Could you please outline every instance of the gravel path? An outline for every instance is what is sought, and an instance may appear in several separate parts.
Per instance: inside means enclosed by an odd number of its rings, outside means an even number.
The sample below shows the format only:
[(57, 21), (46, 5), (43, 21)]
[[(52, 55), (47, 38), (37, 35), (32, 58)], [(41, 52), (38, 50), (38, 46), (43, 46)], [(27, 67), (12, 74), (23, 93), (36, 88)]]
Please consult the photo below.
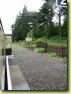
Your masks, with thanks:
[(47, 54), (46, 53), (42, 54), (37, 53), (33, 51), (31, 51), (25, 48), (19, 46), (15, 44), (13, 46), (13, 50), (14, 60), (12, 61), (10, 61), (10, 65), (19, 65), (21, 71), (28, 84), (30, 88), (30, 90), (66, 90), (67, 88), (67, 62), (65, 61), (60, 60), (62, 59), (56, 59), (52, 58)]

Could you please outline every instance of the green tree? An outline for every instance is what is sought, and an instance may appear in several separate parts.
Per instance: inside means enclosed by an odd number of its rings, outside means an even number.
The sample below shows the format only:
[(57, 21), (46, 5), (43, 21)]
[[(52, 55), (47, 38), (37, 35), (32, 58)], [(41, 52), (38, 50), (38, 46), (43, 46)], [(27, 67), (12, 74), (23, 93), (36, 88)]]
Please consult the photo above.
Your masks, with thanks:
[(40, 10), (41, 14), (42, 12), (43, 18), (43, 22), (46, 28), (45, 30), (47, 30), (47, 35), (48, 37), (52, 36), (53, 26), (54, 26), (52, 21), (53, 15), (54, 17), (53, 8), (49, 6), (47, 2), (48, 0), (44, 0), (47, 1), (45, 2)]
[[(27, 33), (28, 35), (31, 34), (31, 30), (32, 32), (33, 37), (38, 38), (46, 36), (49, 37), (56, 35), (58, 35), (58, 34), (59, 33), (59, 35), (63, 36), (66, 36), (67, 35), (67, 31), (66, 27), (67, 23), (67, 10), (64, 8), (61, 9), (61, 14), (59, 15), (64, 16), (64, 23), (61, 27), (61, 31), (60, 31), (58, 26), (54, 26), (54, 22), (53, 24), (52, 20), (54, 16), (53, 4), (55, 4), (55, 0), (45, 0), (45, 1), (40, 10), (38, 11), (40, 12), (30, 12), (28, 11), (26, 6), (25, 5), (23, 9), (21, 13), (20, 11), (18, 15), (17, 15), (15, 23), (11, 26), (12, 30), (12, 37), (13, 41), (23, 40), (27, 37)], [(59, 29), (59, 32), (58, 31)]]
[(21, 14), (20, 12), (16, 19), (15, 24), (12, 25), (12, 36), (13, 42), (15, 40), (16, 41), (25, 39), (25, 36), (26, 38), (28, 31), (29, 33), (29, 28), (28, 19), (29, 21), (28, 16), (28, 12), (26, 6), (24, 6), (24, 8)]

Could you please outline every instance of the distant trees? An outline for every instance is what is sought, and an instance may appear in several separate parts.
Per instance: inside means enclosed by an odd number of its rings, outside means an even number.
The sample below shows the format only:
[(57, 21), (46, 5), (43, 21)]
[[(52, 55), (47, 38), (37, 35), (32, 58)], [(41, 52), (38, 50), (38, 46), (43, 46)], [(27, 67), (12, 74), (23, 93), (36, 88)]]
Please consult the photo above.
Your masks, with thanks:
[(11, 27), (12, 31), (12, 40), (14, 41), (23, 40), (27, 37), (27, 33), (31, 31), (32, 29), (34, 32), (35, 28), (36, 21), (35, 16), (36, 12), (28, 12), (27, 8), (25, 5), (21, 14), (20, 12), (19, 15), (18, 14), (16, 20), (14, 24), (13, 23)]
[[(44, 3), (39, 11), (40, 12), (30, 12), (28, 11), (26, 6), (24, 6), (22, 13), (19, 13), (19, 16), (18, 14), (16, 20), (14, 24), (13, 23), (11, 27), (12, 29), (12, 40), (14, 41), (23, 40), (28, 36), (26, 35), (30, 36), (31, 35), (36, 38), (42, 37), (46, 37), (50, 38), (49, 37), (57, 35), (58, 37), (59, 27), (60, 26), (54, 26), (54, 22), (53, 24), (52, 20), (54, 16), (54, 11), (52, 7), (51, 8), (51, 4), (49, 5), (48, 1), (50, 0), (45, 0), (45, 3)], [(66, 9), (62, 9), (61, 12), (63, 16), (64, 14), (64, 23), (61, 27), (62, 33), (61, 31), (62, 35), (60, 36), (67, 36), (67, 27), (66, 29), (67, 21), (67, 11)]]
[(16, 19), (15, 24), (12, 25), (12, 37), (13, 41), (24, 40), (26, 36), (29, 31), (29, 27), (28, 20), (29, 22), (28, 13), (26, 6), (25, 5), (22, 13), (19, 13), (19, 14)]
[[(52, 34), (54, 23), (53, 25), (52, 19), (54, 15), (52, 7), (49, 6), (47, 2), (47, 0), (44, 1), (46, 1), (41, 8), (40, 11), (37, 16), (38, 16), (37, 19), (38, 17), (37, 21), (39, 25), (39, 26), (43, 28), (43, 32), (42, 30), (43, 33), (43, 37), (44, 36), (50, 37)], [(41, 36), (41, 35), (40, 34), (40, 36)]]

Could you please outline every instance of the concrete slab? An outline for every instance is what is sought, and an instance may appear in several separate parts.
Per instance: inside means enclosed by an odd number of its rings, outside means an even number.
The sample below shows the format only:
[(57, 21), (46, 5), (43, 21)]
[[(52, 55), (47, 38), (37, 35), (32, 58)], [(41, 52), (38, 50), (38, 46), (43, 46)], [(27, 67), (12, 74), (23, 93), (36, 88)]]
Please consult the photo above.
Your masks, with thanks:
[(12, 90), (30, 90), (30, 89), (24, 77), (23, 76), (22, 71), (21, 73), (20, 69), (18, 65), (13, 65), (11, 66), (10, 67), (10, 73), (12, 85)]

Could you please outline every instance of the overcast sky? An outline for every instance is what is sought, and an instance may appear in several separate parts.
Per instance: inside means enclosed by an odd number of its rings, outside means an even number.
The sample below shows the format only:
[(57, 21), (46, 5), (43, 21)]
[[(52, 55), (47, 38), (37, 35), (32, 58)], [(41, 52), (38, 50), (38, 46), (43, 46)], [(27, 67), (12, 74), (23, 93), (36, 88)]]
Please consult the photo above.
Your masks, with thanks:
[(42, 0), (0, 0), (0, 15), (3, 25), (5, 34), (6, 33), (11, 33), (11, 29), (10, 31), (11, 27), (11, 26), (15, 20), (16, 17), (20, 10), (21, 11), (22, 10), (25, 4), (26, 4), (28, 11), (38, 11), (41, 7), (42, 6), (44, 1)]

